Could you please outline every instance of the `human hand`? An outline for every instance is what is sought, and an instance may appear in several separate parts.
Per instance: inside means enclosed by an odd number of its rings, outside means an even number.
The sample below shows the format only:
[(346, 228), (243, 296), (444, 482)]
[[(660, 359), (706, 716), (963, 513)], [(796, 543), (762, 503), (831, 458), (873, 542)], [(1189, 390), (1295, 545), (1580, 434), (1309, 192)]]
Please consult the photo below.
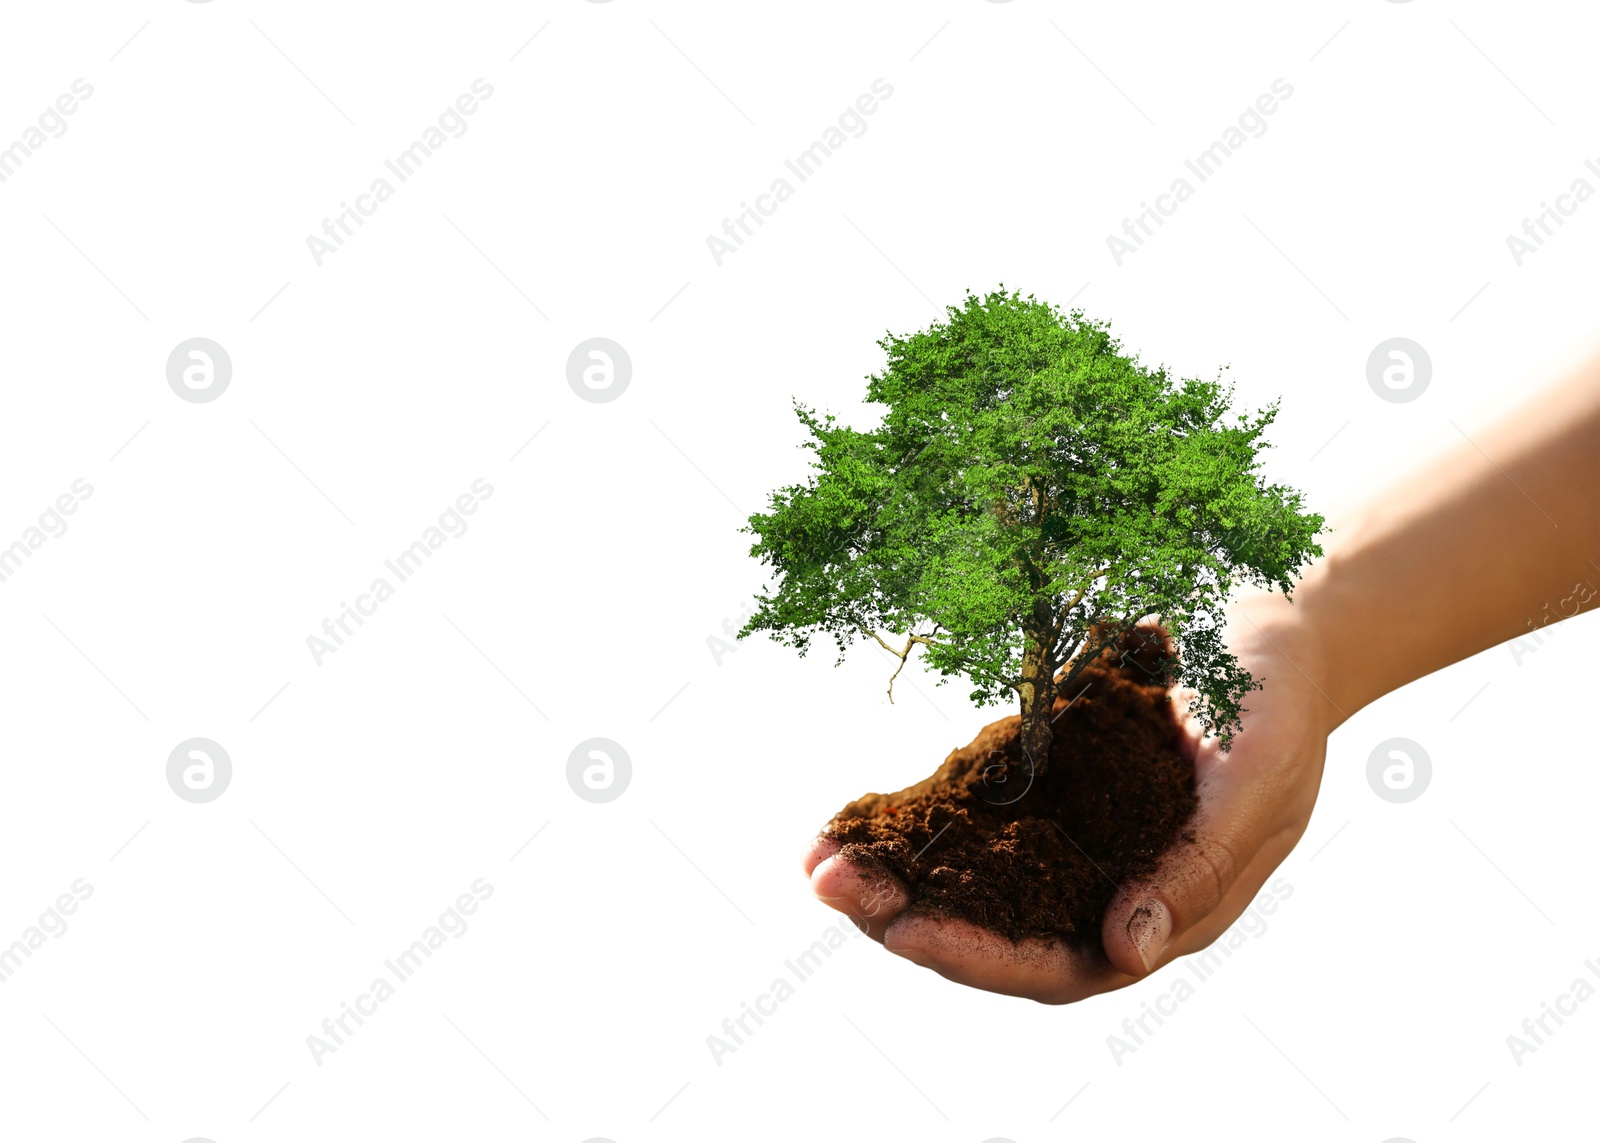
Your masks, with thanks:
[[(839, 843), (818, 837), (808, 849), (803, 863), (818, 899), (849, 916), (890, 951), (960, 984), (1047, 1003), (1067, 1003), (1126, 986), (1176, 958), (1204, 949), (1236, 921), (1304, 833), (1320, 786), (1328, 733), (1342, 716), (1324, 692), (1319, 641), (1302, 614), (1280, 595), (1262, 595), (1241, 602), (1231, 610), (1226, 644), (1264, 688), (1247, 695), (1242, 728), (1227, 754), (1186, 719), (1181, 747), (1194, 762), (1199, 805), (1188, 828), (1195, 841), (1175, 844), (1153, 876), (1121, 886), (1104, 916), (1100, 944), (1074, 949), (1055, 939), (1032, 938), (1018, 943), (968, 922), (908, 912), (909, 892), (895, 877), (838, 858)], [(1185, 712), (1189, 697), (1175, 691), (1174, 709)]]

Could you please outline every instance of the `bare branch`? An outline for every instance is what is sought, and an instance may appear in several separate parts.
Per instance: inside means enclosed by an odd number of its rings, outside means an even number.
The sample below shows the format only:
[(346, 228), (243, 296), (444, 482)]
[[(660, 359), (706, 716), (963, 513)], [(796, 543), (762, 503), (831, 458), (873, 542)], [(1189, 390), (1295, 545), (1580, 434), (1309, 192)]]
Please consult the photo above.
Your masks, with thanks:
[(917, 644), (932, 646), (940, 646), (930, 635), (939, 630), (936, 624), (933, 632), (927, 636), (912, 634), (908, 635), (905, 649), (896, 652), (877, 632), (863, 624), (858, 624), (859, 629), (865, 634), (871, 636), (881, 647), (899, 660), (899, 665), (889, 681), (888, 690), (889, 701), (893, 703), (893, 684), (903, 669), (909, 655)]
[(859, 630), (864, 634), (869, 636), (875, 640), (887, 651), (892, 654), (898, 654), (872, 629), (863, 624), (858, 624)]
[(896, 670), (891, 677), (888, 684), (888, 693), (889, 701), (893, 704), (893, 685), (899, 674), (903, 670), (909, 655), (915, 644), (915, 637), (908, 637), (905, 649), (900, 656), (900, 663)]

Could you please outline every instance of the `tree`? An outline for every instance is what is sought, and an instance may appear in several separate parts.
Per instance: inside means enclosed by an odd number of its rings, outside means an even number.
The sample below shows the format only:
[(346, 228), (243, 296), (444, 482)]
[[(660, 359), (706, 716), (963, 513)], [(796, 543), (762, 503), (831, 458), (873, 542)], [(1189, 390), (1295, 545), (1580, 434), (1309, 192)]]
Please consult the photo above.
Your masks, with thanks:
[(814, 455), (810, 479), (771, 494), (769, 511), (749, 517), (752, 550), (778, 577), (739, 635), (763, 631), (804, 654), (818, 634), (833, 637), (840, 656), (855, 639), (875, 640), (899, 660), (895, 678), (917, 647), (941, 677), (965, 676), (980, 706), (1015, 695), (1021, 709), (1020, 747), (1039, 770), (1048, 765), (1053, 704), (1106, 648), (1148, 643), (1147, 668), (1196, 693), (1190, 708), (1226, 749), (1240, 724), (1243, 696), (1260, 685), (1221, 644), (1223, 608), (1234, 584), (1247, 581), (1290, 593), (1293, 579), (1319, 548), (1322, 516), (1302, 513), (1300, 493), (1262, 480), (1259, 456), (1278, 406), (1228, 421), (1233, 393), (1219, 381), (1177, 380), (1122, 353), (1107, 324), (1005, 290), (973, 296), (923, 332), (880, 340), (888, 364), (869, 379), (867, 400), (888, 407), (880, 425), (862, 432), (795, 402)]

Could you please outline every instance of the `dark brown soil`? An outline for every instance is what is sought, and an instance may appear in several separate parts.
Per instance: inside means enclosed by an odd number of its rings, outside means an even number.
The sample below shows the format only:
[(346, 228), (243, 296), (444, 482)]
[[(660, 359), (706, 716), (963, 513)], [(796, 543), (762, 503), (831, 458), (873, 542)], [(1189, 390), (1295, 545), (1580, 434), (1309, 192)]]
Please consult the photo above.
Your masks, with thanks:
[(1071, 685), (1077, 697), (1057, 699), (1049, 766), (1034, 775), (1017, 747), (1018, 715), (988, 724), (971, 744), (953, 751), (933, 777), (892, 795), (869, 794), (840, 810), (823, 834), (843, 843), (844, 858), (891, 873), (910, 888), (911, 910), (966, 919), (1014, 939), (1055, 935), (1074, 945), (1099, 942), (1101, 919), (1119, 886), (1155, 870), (1158, 856), (1180, 839), (1196, 805), (1193, 764), (1180, 753), (1180, 735), (1164, 680), (1151, 674), (1147, 666), (1160, 652), (1120, 649), (1107, 652)]

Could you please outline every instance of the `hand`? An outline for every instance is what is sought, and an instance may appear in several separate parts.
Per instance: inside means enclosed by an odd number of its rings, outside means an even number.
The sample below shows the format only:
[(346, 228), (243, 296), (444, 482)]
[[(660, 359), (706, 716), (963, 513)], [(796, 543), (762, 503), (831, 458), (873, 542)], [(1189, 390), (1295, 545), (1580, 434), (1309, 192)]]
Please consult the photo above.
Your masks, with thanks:
[[(1264, 688), (1246, 696), (1242, 728), (1227, 754), (1186, 720), (1182, 749), (1194, 759), (1199, 805), (1189, 828), (1196, 840), (1175, 844), (1152, 877), (1122, 886), (1104, 916), (1100, 945), (1071, 950), (1057, 939), (1034, 938), (1018, 943), (965, 921), (908, 913), (909, 892), (896, 878), (837, 858), (838, 843), (819, 838), (809, 847), (803, 864), (818, 898), (848, 916), (892, 952), (964, 985), (1048, 1003), (1067, 1003), (1126, 986), (1176, 958), (1204, 949), (1236, 921), (1304, 833), (1319, 789), (1329, 731), (1344, 717), (1324, 694), (1319, 643), (1307, 622), (1282, 595), (1261, 595), (1239, 603), (1231, 610), (1226, 644)], [(1186, 712), (1189, 697), (1177, 691), (1174, 709)]]

